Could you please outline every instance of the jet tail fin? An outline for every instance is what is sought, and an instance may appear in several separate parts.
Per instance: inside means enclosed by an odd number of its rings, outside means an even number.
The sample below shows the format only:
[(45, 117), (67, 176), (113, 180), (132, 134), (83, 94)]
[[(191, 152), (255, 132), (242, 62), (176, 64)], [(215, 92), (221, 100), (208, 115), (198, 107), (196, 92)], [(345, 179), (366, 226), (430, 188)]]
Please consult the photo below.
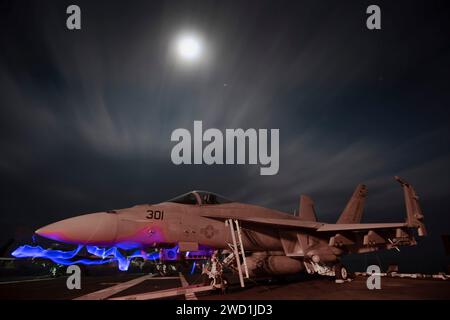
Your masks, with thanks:
[(306, 221), (317, 221), (317, 218), (315, 213), (314, 204), (313, 200), (308, 196), (304, 195), (301, 195), (300, 199), (299, 216), (300, 219)]
[(362, 214), (365, 200), (367, 195), (367, 187), (363, 184), (359, 184), (356, 188), (352, 196), (338, 219), (337, 224), (349, 224), (360, 223), (362, 218)]
[(423, 221), (424, 217), (418, 201), (419, 197), (417, 196), (413, 187), (407, 182), (401, 178), (397, 176), (393, 177), (400, 183), (403, 189), (407, 216), (406, 222), (408, 226), (412, 228), (417, 228), (419, 236), (426, 236), (427, 232)]

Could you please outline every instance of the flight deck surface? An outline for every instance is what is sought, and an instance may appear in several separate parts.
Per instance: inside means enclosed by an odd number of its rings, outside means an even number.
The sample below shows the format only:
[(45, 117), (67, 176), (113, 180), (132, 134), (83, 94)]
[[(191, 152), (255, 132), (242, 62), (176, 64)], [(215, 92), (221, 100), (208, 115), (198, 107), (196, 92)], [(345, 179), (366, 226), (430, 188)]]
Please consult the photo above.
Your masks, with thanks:
[[(450, 281), (438, 279), (417, 279), (382, 277), (380, 290), (368, 290), (366, 284), (367, 277), (357, 276), (353, 281), (337, 284), (330, 278), (309, 278), (287, 282), (272, 281), (248, 282), (245, 288), (240, 288), (238, 281), (231, 279), (231, 285), (225, 294), (215, 291), (207, 291), (192, 293), (178, 290), (166, 299), (211, 300), (240, 300), (244, 299), (261, 300), (303, 300), (307, 299), (328, 300), (354, 300), (361, 299), (365, 300), (422, 299), (450, 299)], [(49, 278), (27, 278), (0, 282), (0, 299), (21, 299), (58, 300), (84, 299), (91, 300), (114, 299), (125, 297), (129, 300), (133, 300), (133, 297), (148, 293), (166, 292), (178, 288), (200, 286), (199, 275), (183, 275), (162, 277), (146, 274), (121, 274), (112, 276), (87, 276), (82, 278), (81, 289), (68, 290), (66, 286), (67, 277)]]

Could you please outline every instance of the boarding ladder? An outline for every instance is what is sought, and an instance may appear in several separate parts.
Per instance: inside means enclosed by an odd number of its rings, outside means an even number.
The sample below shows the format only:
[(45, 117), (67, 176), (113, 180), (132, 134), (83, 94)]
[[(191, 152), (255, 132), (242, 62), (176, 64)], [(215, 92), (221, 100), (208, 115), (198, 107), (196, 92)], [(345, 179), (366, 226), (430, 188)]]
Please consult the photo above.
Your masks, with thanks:
[(248, 268), (245, 255), (245, 251), (242, 240), (241, 230), (238, 219), (229, 219), (225, 221), (227, 226), (228, 225), (230, 229), (232, 244), (228, 244), (232, 250), (232, 254), (225, 259), (229, 263), (231, 259), (235, 259), (241, 287), (245, 287), (244, 280), (244, 276), (242, 268), (243, 267), (245, 274), (245, 278), (249, 278)]

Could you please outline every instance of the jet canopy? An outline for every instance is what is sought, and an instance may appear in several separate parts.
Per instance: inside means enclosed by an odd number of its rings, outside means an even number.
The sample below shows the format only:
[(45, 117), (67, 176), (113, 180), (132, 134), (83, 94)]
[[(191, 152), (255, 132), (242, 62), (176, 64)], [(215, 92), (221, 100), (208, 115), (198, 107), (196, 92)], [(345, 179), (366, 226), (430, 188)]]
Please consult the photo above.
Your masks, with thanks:
[(211, 192), (203, 191), (192, 191), (174, 198), (167, 201), (168, 202), (183, 204), (196, 205), (215, 205), (222, 204), (231, 203), (234, 202), (220, 195)]

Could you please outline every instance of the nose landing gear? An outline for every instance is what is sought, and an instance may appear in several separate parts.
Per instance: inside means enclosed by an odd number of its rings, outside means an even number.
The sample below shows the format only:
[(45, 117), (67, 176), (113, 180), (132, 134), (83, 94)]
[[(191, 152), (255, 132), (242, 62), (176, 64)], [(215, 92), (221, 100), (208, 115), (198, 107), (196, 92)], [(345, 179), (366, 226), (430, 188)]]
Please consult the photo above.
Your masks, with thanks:
[(217, 252), (215, 252), (211, 258), (211, 261), (205, 267), (202, 272), (203, 284), (212, 286), (216, 289), (221, 289), (223, 294), (228, 286), (228, 281), (223, 275), (223, 265), (219, 260), (217, 256)]

